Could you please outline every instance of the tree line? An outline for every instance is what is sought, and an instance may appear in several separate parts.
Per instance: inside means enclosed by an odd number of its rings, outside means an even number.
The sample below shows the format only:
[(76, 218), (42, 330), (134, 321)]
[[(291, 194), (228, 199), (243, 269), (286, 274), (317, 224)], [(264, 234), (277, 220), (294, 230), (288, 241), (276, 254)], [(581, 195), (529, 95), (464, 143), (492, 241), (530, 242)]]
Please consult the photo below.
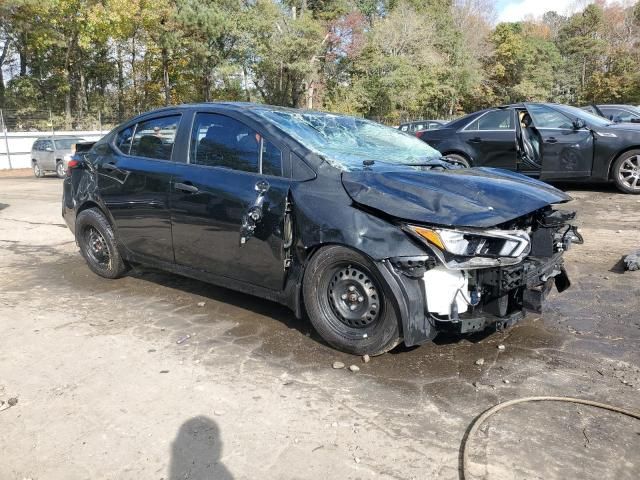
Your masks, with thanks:
[(496, 24), (491, 0), (5, 0), (1, 1), (0, 12), (0, 107), (23, 115), (48, 109), (63, 117), (68, 126), (97, 111), (119, 120), (162, 105), (215, 100), (253, 101), (286, 106), (322, 109), (364, 116), (391, 124), (418, 118), (450, 118), (488, 106), (517, 101), (550, 101), (573, 104), (600, 103), (640, 103), (640, 1), (634, 5), (599, 1), (568, 17), (552, 11), (537, 19)]

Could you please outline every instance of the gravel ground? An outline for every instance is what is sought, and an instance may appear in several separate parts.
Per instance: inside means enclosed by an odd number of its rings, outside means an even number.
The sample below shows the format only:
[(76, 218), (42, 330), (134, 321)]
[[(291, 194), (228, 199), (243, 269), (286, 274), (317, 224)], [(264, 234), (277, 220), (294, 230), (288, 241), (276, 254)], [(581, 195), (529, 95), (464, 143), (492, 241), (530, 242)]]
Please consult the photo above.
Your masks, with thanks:
[[(530, 316), (510, 330), (464, 338), (446, 337), (417, 348), (401, 348), (368, 362), (330, 349), (317, 336), (306, 321), (297, 321), (283, 306), (158, 271), (139, 268), (123, 279), (109, 281), (96, 277), (86, 267), (60, 215), (61, 180), (51, 177), (38, 179), (15, 176), (0, 178), (0, 403), (0, 479), (355, 479), (459, 479), (459, 446), (471, 420), (495, 403), (528, 395), (565, 395), (591, 399), (640, 410), (640, 272), (622, 272), (621, 256), (640, 248), (640, 199), (608, 188), (570, 187), (586, 243), (567, 253), (571, 290), (553, 296), (543, 316)], [(636, 479), (640, 477), (640, 421), (582, 406), (550, 403), (517, 405), (494, 416), (472, 441), (472, 478), (509, 479)], [(332, 369), (335, 361), (344, 363), (347, 368)]]

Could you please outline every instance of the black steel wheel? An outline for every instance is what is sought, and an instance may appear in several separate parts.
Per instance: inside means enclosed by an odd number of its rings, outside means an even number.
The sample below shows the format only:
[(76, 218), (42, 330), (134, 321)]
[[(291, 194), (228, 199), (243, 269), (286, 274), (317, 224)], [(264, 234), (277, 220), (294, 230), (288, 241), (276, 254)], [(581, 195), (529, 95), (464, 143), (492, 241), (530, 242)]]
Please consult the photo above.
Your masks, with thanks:
[(76, 239), (82, 254), (91, 270), (102, 277), (113, 279), (121, 276), (129, 269), (118, 250), (113, 229), (106, 218), (100, 210), (93, 208), (82, 211), (78, 216), (76, 222)]
[(612, 174), (615, 182), (618, 188), (625, 193), (640, 194), (640, 150), (631, 150), (621, 155), (614, 163), (612, 170)]
[(313, 256), (305, 272), (303, 284), (304, 301), (307, 313), (316, 330), (329, 344), (340, 350), (357, 355), (379, 355), (395, 347), (400, 342), (400, 330), (395, 307), (395, 299), (373, 262), (353, 250), (339, 246), (329, 246), (321, 249)]

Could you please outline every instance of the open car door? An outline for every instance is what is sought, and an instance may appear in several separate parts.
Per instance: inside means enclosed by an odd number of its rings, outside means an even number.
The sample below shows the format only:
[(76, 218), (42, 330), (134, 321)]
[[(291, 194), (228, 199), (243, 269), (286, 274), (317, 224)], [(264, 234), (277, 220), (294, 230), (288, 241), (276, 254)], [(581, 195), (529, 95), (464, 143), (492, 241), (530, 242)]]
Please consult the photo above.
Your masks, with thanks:
[(542, 165), (540, 178), (550, 180), (556, 179), (590, 177), (593, 163), (594, 141), (592, 132), (586, 128), (578, 128), (573, 119), (558, 111), (546, 105), (536, 104), (526, 104), (527, 111), (532, 116), (533, 124), (540, 135), (540, 156)]

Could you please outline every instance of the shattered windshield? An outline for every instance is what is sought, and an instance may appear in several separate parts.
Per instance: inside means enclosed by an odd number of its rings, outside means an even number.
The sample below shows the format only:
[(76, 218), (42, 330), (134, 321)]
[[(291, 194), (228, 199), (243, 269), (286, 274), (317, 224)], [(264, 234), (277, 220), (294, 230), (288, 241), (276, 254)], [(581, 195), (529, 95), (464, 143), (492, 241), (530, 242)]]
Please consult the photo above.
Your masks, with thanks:
[(442, 157), (439, 152), (415, 137), (395, 129), (364, 119), (319, 112), (304, 112), (258, 109), (256, 113), (277, 126), (309, 149), (322, 156), (337, 167), (346, 170), (360, 169), (366, 160), (397, 165), (423, 165), (438, 160)]

